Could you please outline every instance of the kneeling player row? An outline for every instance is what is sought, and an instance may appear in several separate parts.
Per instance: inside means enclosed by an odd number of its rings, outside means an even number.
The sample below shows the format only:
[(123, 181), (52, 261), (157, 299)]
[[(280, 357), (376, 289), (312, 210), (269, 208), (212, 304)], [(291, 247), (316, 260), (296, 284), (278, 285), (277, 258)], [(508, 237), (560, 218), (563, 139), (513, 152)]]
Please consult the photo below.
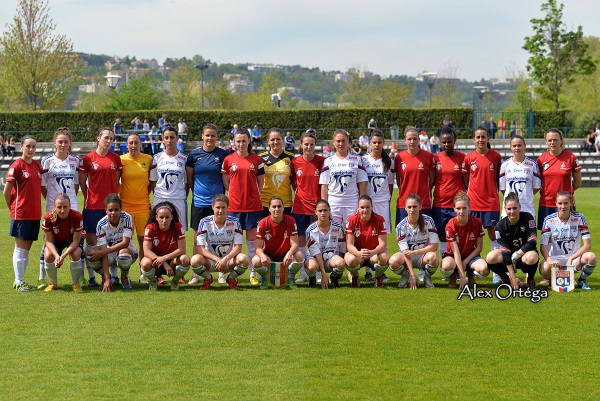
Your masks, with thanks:
[[(437, 230), (432, 219), (421, 213), (421, 199), (413, 193), (406, 200), (407, 216), (396, 227), (400, 251), (390, 257), (387, 252), (387, 237), (383, 218), (373, 212), (371, 199), (365, 195), (360, 197), (357, 213), (348, 219), (345, 231), (339, 223), (331, 222), (329, 203), (324, 200), (317, 201), (316, 220), (306, 231), (307, 255), (300, 251), (295, 220), (283, 213), (283, 200), (274, 196), (269, 203), (270, 215), (258, 223), (256, 253), (250, 258), (242, 253), (242, 232), (239, 221), (227, 214), (228, 197), (221, 194), (214, 196), (212, 204), (214, 215), (201, 219), (196, 236), (196, 253), (190, 258), (186, 253), (185, 231), (179, 220), (176, 208), (168, 202), (161, 202), (153, 207), (145, 230), (140, 267), (152, 290), (157, 288), (157, 279), (165, 274), (172, 278), (171, 289), (178, 290), (180, 281), (190, 269), (205, 279), (201, 289), (208, 289), (213, 281), (211, 272), (229, 273), (226, 280), (230, 288), (237, 289), (237, 278), (245, 272), (251, 261), (254, 270), (261, 276), (260, 288), (268, 288), (267, 271), (272, 262), (280, 262), (288, 271), (288, 286), (295, 287), (295, 274), (304, 266), (309, 276), (309, 286), (315, 286), (317, 270), (322, 274), (322, 288), (339, 286), (339, 279), (346, 268), (352, 275), (352, 286), (359, 287), (359, 268), (369, 266), (375, 270), (375, 287), (382, 287), (384, 274), (388, 267), (401, 277), (399, 287), (418, 288), (413, 268), (422, 270), (426, 287), (433, 287), (432, 276), (439, 266)], [(521, 269), (526, 273), (528, 286), (534, 287), (538, 261), (535, 221), (529, 213), (521, 212), (518, 197), (512, 194), (507, 197), (505, 204), (507, 215), (496, 227), (499, 248), (490, 252), (485, 260), (480, 257), (484, 233), (481, 220), (469, 215), (469, 199), (465, 193), (458, 193), (454, 199), (455, 216), (446, 225), (448, 248), (441, 253), (441, 273), (454, 285), (459, 278), (461, 289), (477, 275), (487, 276), (491, 270), (516, 289), (519, 284), (514, 269)], [(548, 279), (552, 266), (573, 265), (581, 274), (578, 284), (583, 289), (589, 289), (586, 280), (596, 266), (596, 256), (592, 252), (589, 231), (582, 213), (571, 213), (571, 195), (560, 191), (556, 197), (558, 212), (545, 218), (540, 249), (545, 259), (540, 268), (541, 275)], [(139, 255), (131, 240), (132, 230), (131, 216), (122, 210), (119, 197), (113, 193), (105, 199), (106, 215), (97, 225), (97, 245), (86, 248), (87, 264), (103, 277), (102, 290), (108, 291), (119, 282), (117, 275), (121, 269), (121, 283), (124, 289), (131, 289), (129, 269)], [(45, 264), (51, 283), (47, 290), (57, 289), (57, 270), (68, 255), (71, 259), (71, 270), (74, 290), (80, 290), (79, 281), (83, 274), (81, 242), (81, 214), (70, 209), (68, 196), (58, 195), (55, 201), (55, 208), (45, 216), (43, 226), (46, 241)]]

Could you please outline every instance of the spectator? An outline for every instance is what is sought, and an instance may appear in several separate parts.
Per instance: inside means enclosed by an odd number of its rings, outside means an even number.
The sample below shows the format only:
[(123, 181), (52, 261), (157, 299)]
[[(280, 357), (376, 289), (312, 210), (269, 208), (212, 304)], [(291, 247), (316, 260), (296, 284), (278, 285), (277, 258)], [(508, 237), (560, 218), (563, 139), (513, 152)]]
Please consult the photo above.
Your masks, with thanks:
[(443, 121), (443, 127), (453, 127), (453, 123), (451, 119), (449, 114), (446, 114)]
[(122, 124), (120, 119), (118, 118), (117, 118), (114, 124), (114, 131), (115, 135), (120, 135), (121, 133)]
[(497, 125), (494, 123), (493, 118), (490, 118), (489, 123), (488, 130), (492, 139), (494, 140), (497, 129)]
[(425, 130), (421, 130), (419, 136), (419, 148), (421, 149), (429, 152), (430, 150), (429, 142), (429, 138), (426, 131)]
[(156, 126), (157, 125), (152, 125), (152, 127), (148, 134), (148, 137), (150, 145), (151, 153), (152, 155), (158, 152), (158, 147), (155, 148), (155, 142), (161, 142), (161, 134), (158, 130)]
[(176, 145), (176, 149), (181, 153), (184, 154), (185, 148), (185, 144), (182, 138), (179, 138)]
[(251, 132), (252, 140), (252, 144), (262, 145), (263, 144), (262, 137), (262, 132), (258, 125), (255, 125)]
[(361, 135), (359, 138), (359, 143), (361, 150), (361, 151), (366, 153), (368, 150), (370, 139), (370, 138), (364, 130), (361, 134)]
[(141, 130), (143, 126), (138, 116), (137, 116), (131, 121), (132, 127), (133, 125), (133, 130)]
[(439, 152), (440, 150), (439, 146), (440, 142), (440, 140), (436, 133), (434, 132), (429, 140), (430, 147), (432, 155), (433, 154), (435, 154)]
[(2, 155), (2, 156), (6, 156), (7, 151), (6, 146), (4, 142), (3, 136), (0, 135), (0, 151)]
[(511, 138), (515, 136), (517, 133), (517, 128), (516, 121), (514, 120), (512, 120), (510, 126), (509, 131), (510, 129), (510, 136)]
[(167, 116), (166, 114), (162, 114), (162, 116), (158, 121), (159, 128), (161, 132), (165, 132), (163, 131), (170, 125), (167, 120)]
[(398, 152), (398, 148), (395, 142), (393, 141), (392, 140), (389, 150), (389, 154), (391, 159), (394, 159), (396, 155)]
[(181, 135), (187, 135), (188, 131), (188, 127), (186, 123), (180, 118), (179, 117), (178, 124), (178, 134), (181, 138)]
[(330, 157), (333, 153), (333, 150), (330, 144), (330, 142), (326, 142), (326, 143), (323, 148), (323, 157), (328, 158), (326, 157)]
[(313, 126), (309, 126), (309, 128), (306, 132), (307, 134), (311, 134), (315, 136), (316, 139), (317, 137), (317, 132), (314, 128)]
[(591, 129), (590, 129), (585, 142), (585, 150), (587, 150), (590, 154), (594, 148), (596, 141), (596, 132), (593, 128)]
[(376, 121), (374, 120), (376, 119), (370, 119), (369, 124), (368, 122), (368, 126), (369, 134), (370, 134), (374, 131), (378, 129), (378, 126)]
[(355, 154), (360, 155), (361, 155), (361, 150), (362, 150), (359, 142), (358, 139), (354, 139), (352, 142), (352, 149)]
[(295, 139), (292, 135), (290, 131), (286, 132), (285, 141), (285, 150), (289, 152), (295, 153)]
[(144, 121), (142, 125), (142, 129), (145, 131), (149, 131), (150, 130), (150, 126), (148, 120), (146, 119), (144, 119)]
[(7, 155), (12, 156), (14, 155), (15, 149), (15, 145), (14, 138), (13, 136), (9, 136), (6, 145), (6, 151)]
[(498, 122), (498, 130), (499, 136), (501, 139), (505, 139), (506, 133), (506, 121), (501, 117), (499, 121)]

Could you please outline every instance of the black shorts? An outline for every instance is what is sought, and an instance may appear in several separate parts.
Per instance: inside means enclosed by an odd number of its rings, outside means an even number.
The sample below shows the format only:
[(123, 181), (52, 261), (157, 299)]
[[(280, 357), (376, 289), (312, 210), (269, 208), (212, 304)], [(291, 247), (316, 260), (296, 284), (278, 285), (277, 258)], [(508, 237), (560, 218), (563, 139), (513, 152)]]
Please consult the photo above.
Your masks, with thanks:
[(193, 205), (191, 207), (191, 217), (190, 228), (197, 232), (199, 227), (199, 223), (203, 218), (214, 215), (214, 210), (213, 212), (212, 206), (208, 207), (197, 207)]

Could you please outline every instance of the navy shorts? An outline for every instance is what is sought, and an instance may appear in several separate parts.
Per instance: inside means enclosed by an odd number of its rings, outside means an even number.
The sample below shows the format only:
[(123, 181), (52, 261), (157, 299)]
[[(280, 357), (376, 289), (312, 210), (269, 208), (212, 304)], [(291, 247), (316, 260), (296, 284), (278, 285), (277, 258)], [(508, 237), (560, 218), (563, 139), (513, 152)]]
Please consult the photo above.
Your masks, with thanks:
[(299, 236), (305, 236), (306, 231), (308, 227), (312, 224), (314, 215), (295, 214), (291, 214), (295, 220), (297, 227), (297, 231)]
[[(58, 241), (52, 240), (53, 243), (59, 255), (62, 254), (63, 250), (67, 248), (72, 242), (73, 241)], [(82, 256), (83, 254), (83, 238), (81, 238), (78, 248), (82, 249)]]
[(453, 208), (445, 208), (433, 207), (432, 212), (433, 216), (432, 217), (434, 221), (437, 230), (438, 236), (440, 241), (445, 242), (446, 240), (446, 235), (445, 228), (447, 224), (450, 219), (456, 216), (456, 214)]
[[(405, 209), (401, 208), (397, 208), (396, 211), (396, 218), (395, 225), (397, 226), (402, 220), (408, 216), (408, 215)], [(433, 218), (432, 211), (432, 209), (423, 209), (421, 210), (423, 215), (427, 215)]]
[(479, 218), (482, 222), (484, 228), (491, 227), (495, 227), (499, 223), (500, 213), (499, 211), (471, 211), (468, 213), (472, 216)]
[(242, 230), (249, 230), (257, 228), (258, 223), (263, 217), (263, 211), (256, 211), (254, 212), (228, 212), (227, 215), (234, 218), (238, 219)]
[(37, 241), (40, 228), (40, 220), (11, 220), (10, 229), (10, 235), (16, 238), (29, 241)]
[(84, 209), (82, 213), (82, 217), (84, 229), (86, 232), (91, 234), (96, 235), (96, 231), (98, 222), (106, 215), (106, 210), (94, 210)]
[[(481, 258), (480, 255), (478, 255), (474, 257), (466, 264), (468, 265), (464, 266), (463, 266), (466, 272), (470, 274), (473, 274), (473, 269), (472, 271), (471, 265), (478, 260), (482, 259)], [(446, 257), (450, 257), (454, 258), (454, 254), (452, 253), (443, 252), (442, 259)]]
[(203, 218), (214, 215), (214, 210), (213, 212), (212, 206), (206, 207), (197, 207), (193, 205), (191, 207), (191, 224), (190, 228), (197, 232), (199, 227), (199, 223)]

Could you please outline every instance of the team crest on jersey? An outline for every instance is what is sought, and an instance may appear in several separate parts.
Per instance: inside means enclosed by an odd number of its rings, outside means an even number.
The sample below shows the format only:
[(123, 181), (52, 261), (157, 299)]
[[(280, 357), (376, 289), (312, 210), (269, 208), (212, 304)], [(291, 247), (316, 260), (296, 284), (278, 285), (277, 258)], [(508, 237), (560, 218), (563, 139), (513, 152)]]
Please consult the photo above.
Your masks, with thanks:
[(269, 241), (271, 239), (272, 235), (271, 236), (270, 232), (267, 232), (264, 237), (265, 237), (265, 240)]
[(457, 164), (455, 164), (454, 167), (454, 171), (460, 171), (461, 169), (461, 167)]
[(57, 227), (53, 227), (53, 232), (56, 236), (59, 232), (59, 228)]
[(369, 177), (370, 184), (373, 189), (373, 191), (375, 194), (379, 192), (383, 186), (385, 179), (381, 177), (373, 176), (374, 177)]
[(111, 162), (110, 169), (113, 170), (115, 169), (114, 163)]
[(302, 170), (300, 168), (296, 173), (296, 174), (299, 178), (302, 174)]
[(317, 169), (316, 171), (315, 169), (314, 176), (319, 176), (320, 175), (320, 171)]
[(470, 233), (469, 235), (469, 239), (470, 241), (474, 241), (475, 239), (475, 237), (473, 233)]
[(59, 187), (63, 193), (67, 194), (72, 189), (74, 184), (74, 180), (73, 178), (63, 177), (56, 177), (56, 181)]
[(490, 164), (489, 170), (492, 171), (494, 171), (494, 165), (492, 164)]
[(476, 171), (477, 167), (478, 166), (474, 163), (476, 162), (471, 162), (471, 171)]
[(520, 228), (522, 232), (525, 232), (525, 227), (521, 226)]
[(238, 169), (238, 167), (236, 163), (234, 163), (230, 166), (230, 170), (234, 172)]
[(214, 245), (213, 248), (216, 254), (222, 257), (227, 254), (228, 249), (229, 251), (229, 246), (227, 245)]
[(543, 169), (546, 170), (550, 167), (548, 162), (545, 162), (543, 166)]
[(250, 171), (254, 171), (255, 170), (255, 166), (252, 164), (250, 167)]
[(27, 171), (23, 171), (23, 177), (25, 178), (29, 178), (29, 173)]
[(442, 168), (442, 167), (441, 163), (436, 163), (436, 170), (440, 171)]
[(345, 192), (352, 177), (352, 175), (350, 174), (341, 174), (336, 177), (336, 179), (337, 183), (340, 189), (340, 192)]
[(167, 191), (171, 188), (172, 188), (176, 181), (177, 181), (178, 175), (179, 174), (166, 172), (162, 174), (163, 179), (165, 184), (165, 187)]
[(561, 169), (562, 170), (566, 170), (566, 166), (564, 162), (561, 164), (560, 170)]
[(406, 169), (406, 165), (403, 161), (401, 164), (401, 169), (404, 170)]
[(371, 235), (372, 236), (377, 236), (377, 230), (375, 229), (373, 229)]
[(158, 246), (160, 244), (160, 240), (158, 238), (155, 238), (154, 240), (153, 238), (153, 242), (154, 246)]
[(424, 166), (423, 163), (419, 163), (418, 168), (418, 170), (424, 170)]
[(93, 162), (91, 166), (94, 170), (98, 170), (99, 166), (98, 163), (94, 162)]
[(359, 237), (360, 235), (361, 234), (359, 229), (357, 229), (356, 231), (355, 229), (354, 235), (355, 237)]

